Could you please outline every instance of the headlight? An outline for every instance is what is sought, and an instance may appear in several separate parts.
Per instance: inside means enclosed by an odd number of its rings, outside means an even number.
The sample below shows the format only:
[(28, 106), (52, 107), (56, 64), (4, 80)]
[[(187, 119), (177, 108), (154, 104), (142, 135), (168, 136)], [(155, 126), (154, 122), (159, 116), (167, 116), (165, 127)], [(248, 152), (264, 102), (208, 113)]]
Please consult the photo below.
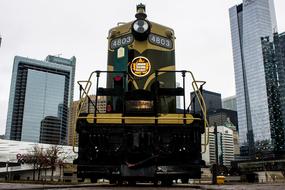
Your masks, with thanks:
[(149, 27), (148, 23), (144, 20), (138, 20), (134, 22), (133, 27), (134, 31), (138, 32), (139, 33), (143, 33), (147, 31)]
[(146, 40), (148, 36), (148, 35), (150, 32), (150, 25), (148, 21), (140, 19), (139, 19), (135, 21), (132, 26), (132, 32), (135, 38), (136, 39), (140, 41)]

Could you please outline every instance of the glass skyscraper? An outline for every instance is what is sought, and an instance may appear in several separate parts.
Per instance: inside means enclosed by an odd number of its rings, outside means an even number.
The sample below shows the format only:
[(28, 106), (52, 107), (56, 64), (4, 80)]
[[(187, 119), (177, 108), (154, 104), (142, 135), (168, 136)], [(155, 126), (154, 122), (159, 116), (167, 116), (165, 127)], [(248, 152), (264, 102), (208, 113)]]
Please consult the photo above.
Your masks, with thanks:
[(284, 129), (285, 127), (285, 32), (284, 32), (280, 34), (276, 33), (274, 35), (274, 39), (272, 43), (272, 50), (274, 53), (274, 60), (276, 61), (277, 67), (278, 78), (279, 90), (280, 98), (281, 110), (282, 118), (284, 125)]
[(262, 48), (261, 37), (268, 36), (272, 39), (273, 38), (273, 34), (277, 29), (275, 12), (273, 0), (244, 0), (242, 4), (233, 7), (229, 9), (230, 17), (234, 63), (237, 103), (238, 121), (241, 150), (241, 154), (248, 155), (255, 155), (256, 147), (260, 142), (267, 142), (266, 148), (269, 152), (273, 148), (272, 145), (270, 122), (270, 116), (265, 71)]
[[(279, 35), (276, 32), (274, 35), (273, 41), (270, 41), (269, 37), (262, 38), (262, 44), (265, 70), (268, 99), (269, 108), (270, 123), (272, 142), (273, 147), (276, 154), (281, 154), (285, 152), (285, 104), (284, 100), (285, 96), (285, 39), (285, 33)], [(260, 146), (256, 148), (261, 148)]]
[(6, 129), (6, 138), (11, 140), (48, 143), (57, 144), (67, 144), (68, 107), (69, 107), (73, 99), (73, 92), (76, 57), (68, 59), (52, 56), (48, 56), (45, 61), (42, 61), (16, 56), (14, 62), (11, 84)]

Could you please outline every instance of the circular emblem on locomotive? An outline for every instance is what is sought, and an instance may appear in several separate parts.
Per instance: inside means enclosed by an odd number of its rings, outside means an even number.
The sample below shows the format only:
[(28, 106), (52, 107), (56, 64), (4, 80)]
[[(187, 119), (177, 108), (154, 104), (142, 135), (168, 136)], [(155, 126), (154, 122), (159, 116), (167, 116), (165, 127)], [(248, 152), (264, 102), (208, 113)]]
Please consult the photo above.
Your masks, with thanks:
[(147, 75), (150, 71), (151, 67), (151, 65), (149, 61), (146, 57), (141, 56), (137, 56), (139, 57), (134, 58), (131, 63), (130, 65), (130, 69), (132, 73), (133, 74), (138, 77), (143, 77)]

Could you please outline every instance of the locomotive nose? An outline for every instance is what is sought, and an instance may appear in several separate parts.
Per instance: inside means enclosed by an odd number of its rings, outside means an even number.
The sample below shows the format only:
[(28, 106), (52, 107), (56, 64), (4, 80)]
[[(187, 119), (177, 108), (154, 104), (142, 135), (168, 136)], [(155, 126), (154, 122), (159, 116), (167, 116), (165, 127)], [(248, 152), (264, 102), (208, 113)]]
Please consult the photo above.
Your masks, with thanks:
[(135, 16), (136, 16), (137, 20), (134, 21), (132, 25), (132, 33), (136, 40), (142, 41), (146, 40), (150, 32), (150, 27), (151, 29), (150, 23), (145, 19), (147, 16), (145, 12), (145, 5), (141, 4), (140, 4), (138, 5), (137, 6), (137, 12)]

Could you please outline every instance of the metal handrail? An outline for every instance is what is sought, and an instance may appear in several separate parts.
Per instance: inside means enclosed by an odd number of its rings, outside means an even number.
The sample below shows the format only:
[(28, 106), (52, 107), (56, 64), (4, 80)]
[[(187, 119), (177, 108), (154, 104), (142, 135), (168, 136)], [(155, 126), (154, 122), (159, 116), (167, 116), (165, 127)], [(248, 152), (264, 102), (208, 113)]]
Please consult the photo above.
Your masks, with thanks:
[(204, 146), (204, 150), (201, 152), (204, 153), (206, 152), (206, 147), (209, 143), (209, 138), (208, 136), (209, 132), (209, 128), (207, 118), (207, 110), (205, 102), (201, 92), (198, 87), (197, 83), (201, 83), (203, 84), (199, 86), (202, 86), (207, 82), (203, 81), (196, 81), (196, 80), (192, 72), (190, 71), (186, 71), (191, 74), (193, 80), (192, 85), (194, 92), (197, 98), (202, 112), (204, 117), (204, 142), (203, 144), (201, 143), (202, 146)]
[(171, 117), (144, 117), (146, 116), (142, 117), (137, 117), (125, 116), (111, 117), (105, 116), (107, 117), (98, 117), (92, 116), (94, 117), (86, 116), (80, 116), (76, 118), (79, 119), (134, 119), (151, 120), (159, 119), (174, 120), (203, 120), (200, 118), (187, 118), (181, 117), (183, 118)]
[[(183, 70), (179, 71), (169, 70), (160, 70), (162, 71), (157, 70), (156, 73), (156, 81), (159, 72), (181, 72), (183, 76), (183, 86), (184, 92), (185, 90), (185, 73), (190, 73), (191, 76), (193, 81), (192, 83), (192, 87), (196, 96), (198, 99), (199, 104), (204, 117), (204, 143), (200, 145), (204, 146), (204, 151), (203, 149), (202, 153), (206, 152), (206, 146), (207, 146), (209, 142), (209, 138), (208, 137), (209, 131), (207, 117), (207, 112), (206, 105), (201, 92), (197, 83), (201, 83), (203, 84), (199, 86), (202, 86), (207, 82), (203, 81), (196, 81), (196, 80), (192, 72), (190, 71)], [(121, 73), (125, 74), (127, 72), (123, 71), (93, 71), (90, 75), (87, 81), (78, 81), (78, 83), (82, 89), (84, 94), (80, 95), (80, 101), (77, 107), (78, 112), (77, 112), (75, 120), (79, 119), (88, 118), (86, 117), (81, 117), (79, 116), (82, 108), (81, 104), (85, 102), (85, 101), (88, 96), (88, 94), (92, 85), (92, 84), (91, 80), (94, 73), (97, 73), (97, 77), (100, 73)], [(104, 117), (97, 117), (95, 114), (94, 117), (87, 117), (90, 119), (139, 119), (137, 118), (144, 120), (153, 120), (157, 121), (158, 117)], [(163, 117), (163, 119), (172, 120), (184, 120), (182, 121), (191, 120), (202, 120), (199, 118), (187, 118), (186, 116), (185, 109), (185, 92), (184, 93), (184, 114), (182, 118), (168, 117)], [(73, 138), (73, 150), (76, 154), (75, 147), (75, 140), (76, 135), (74, 135)], [(74, 134), (76, 134), (76, 123), (75, 121), (74, 128)], [(83, 89), (81, 83), (86, 83), (85, 87)], [(97, 85), (98, 83), (98, 76), (97, 78)], [(95, 104), (96, 106), (96, 101)]]
[[(90, 79), (94, 72), (92, 72), (90, 76), (88, 81), (80, 81), (76, 82), (81, 86), (79, 87), (83, 90), (83, 94), (82, 95), (80, 94), (79, 104), (78, 104), (76, 109), (77, 113), (75, 115), (75, 120), (73, 128), (73, 139), (72, 143), (73, 151), (74, 153), (78, 153), (76, 150), (75, 152), (76, 135), (76, 128), (77, 120), (81, 111), (82, 107), (83, 107), (82, 104), (84, 104), (86, 99), (88, 96), (88, 94), (92, 85), (92, 81), (91, 83)], [(82, 83), (86, 83), (85, 88), (82, 88), (81, 82)], [(90, 84), (89, 86), (87, 85)], [(85, 93), (85, 97), (84, 95)]]

